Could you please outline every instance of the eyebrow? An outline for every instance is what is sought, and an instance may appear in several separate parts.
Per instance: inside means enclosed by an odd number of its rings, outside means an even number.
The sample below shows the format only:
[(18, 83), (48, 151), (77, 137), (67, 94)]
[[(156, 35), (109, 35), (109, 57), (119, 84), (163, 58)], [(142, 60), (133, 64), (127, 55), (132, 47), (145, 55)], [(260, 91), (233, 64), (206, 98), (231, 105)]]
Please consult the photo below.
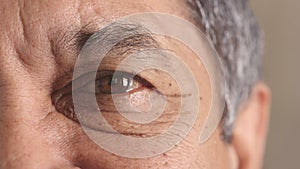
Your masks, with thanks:
[[(61, 79), (57, 86), (63, 85), (66, 79), (71, 80), (73, 76), (74, 62), (78, 57), (83, 48), (89, 45), (93, 45), (99, 41), (105, 40), (105, 43), (113, 43), (116, 39), (118, 41), (111, 49), (107, 55), (111, 56), (113, 57), (107, 57), (113, 62), (118, 60), (115, 59), (121, 59), (128, 54), (149, 49), (156, 49), (160, 48), (158, 43), (155, 39), (152, 33), (140, 25), (124, 23), (113, 23), (101, 29), (93, 27), (92, 28), (87, 25), (78, 29), (74, 32), (74, 28), (66, 28), (64, 31), (60, 30), (53, 33), (50, 39), (50, 48), (53, 58), (55, 62), (61, 69), (57, 79)], [(117, 39), (124, 34), (130, 35), (125, 38), (121, 39)]]
[[(56, 57), (61, 56), (64, 50), (72, 51), (73, 54), (76, 54), (75, 59), (77, 57), (84, 46), (87, 46), (100, 41), (107, 44), (111, 43), (115, 43), (109, 52), (109, 53), (113, 53), (118, 55), (122, 55), (134, 52), (135, 51), (152, 48), (159, 48), (159, 44), (150, 31), (140, 25), (127, 23), (120, 23), (116, 22), (106, 26), (105, 27), (95, 31), (87, 31), (90, 24), (84, 26), (78, 31), (72, 31), (58, 32), (55, 39), (50, 41), (52, 54)], [(125, 33), (128, 36), (124, 36)]]
[(127, 23), (120, 23), (116, 22), (111, 24), (92, 34), (87, 34), (85, 33), (80, 35), (76, 45), (81, 50), (83, 46), (87, 46), (91, 45), (95, 43), (101, 43), (103, 47), (112, 46), (108, 53), (112, 53), (116, 55), (123, 55), (146, 49), (159, 48), (159, 44), (151, 32), (144, 27), (140, 25)]
[(73, 38), (74, 38), (74, 42), (75, 42), (74, 44), (77, 50), (80, 51), (83, 47), (87, 41), (94, 33), (92, 32), (88, 32), (81, 30), (77, 32)]
[(107, 46), (112, 43), (115, 43), (109, 52), (110, 53), (114, 53), (119, 55), (123, 55), (129, 53), (140, 50), (152, 48), (159, 48), (159, 44), (152, 33), (144, 27), (140, 25), (128, 23), (121, 23), (115, 22), (99, 30), (93, 31), (86, 31), (85, 29), (88, 25), (84, 27), (77, 32), (69, 39), (70, 35), (66, 35), (62, 38), (66, 38), (62, 41), (63, 43), (72, 42), (67, 45), (61, 45), (63, 46), (67, 46), (67, 48), (70, 48), (78, 53), (81, 51), (84, 46), (87, 46), (100, 41), (106, 46), (105, 43), (107, 43)]

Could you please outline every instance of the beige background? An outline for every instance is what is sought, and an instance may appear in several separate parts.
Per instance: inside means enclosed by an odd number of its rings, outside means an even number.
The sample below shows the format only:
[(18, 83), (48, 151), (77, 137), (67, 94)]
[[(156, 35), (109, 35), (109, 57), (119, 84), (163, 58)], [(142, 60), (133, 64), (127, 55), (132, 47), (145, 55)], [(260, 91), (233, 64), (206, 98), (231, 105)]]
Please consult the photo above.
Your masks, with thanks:
[(264, 65), (264, 78), (267, 84), (270, 86), (273, 93), (273, 99), (271, 119), (265, 160), (264, 169), (300, 169), (300, 89), (298, 88), (300, 83), (300, 0), (249, 0), (254, 12), (258, 19), (261, 26), (265, 33), (265, 40), (266, 44), (265, 48)]

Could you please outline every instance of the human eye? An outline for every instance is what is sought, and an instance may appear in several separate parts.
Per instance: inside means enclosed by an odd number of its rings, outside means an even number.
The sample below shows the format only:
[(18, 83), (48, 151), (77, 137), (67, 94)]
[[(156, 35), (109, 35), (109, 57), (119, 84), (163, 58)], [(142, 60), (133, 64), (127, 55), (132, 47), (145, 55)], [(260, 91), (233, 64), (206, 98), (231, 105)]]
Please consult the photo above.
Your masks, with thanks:
[[(186, 84), (183, 86), (189, 86), (192, 78), (190, 71), (175, 53), (155, 45), (148, 45), (154, 43), (153, 38), (140, 34), (129, 38), (126, 38), (119, 42), (107, 53), (104, 52), (103, 57), (99, 65), (94, 65), (94, 59), (99, 59), (99, 53), (103, 53), (104, 46), (97, 46), (99, 41), (88, 43), (87, 47), (83, 49), (81, 53), (84, 59), (78, 63), (74, 69), (76, 77), (73, 81), (53, 94), (52, 100), (55, 107), (58, 112), (63, 114), (70, 119), (78, 123), (82, 126), (99, 131), (106, 131), (101, 124), (108, 123), (116, 131), (121, 134), (143, 137), (158, 135), (166, 130), (176, 121), (181, 110), (182, 102), (182, 98), (190, 98), (191, 94), (190, 87), (185, 87), (186, 91), (182, 92), (178, 81)], [(88, 74), (81, 71), (89, 72), (89, 70), (94, 70)]]
[(84, 85), (80, 90), (84, 92), (88, 92), (91, 93), (95, 92), (96, 95), (105, 94), (111, 94), (109, 95), (116, 94), (121, 94), (128, 93), (128, 92), (132, 93), (145, 89), (151, 90), (155, 88), (152, 84), (143, 78), (138, 75), (134, 75), (130, 73), (122, 71), (104, 70), (102, 70), (97, 72), (96, 76), (94, 90), (92, 85), (93, 81), (91, 81)]
[[(90, 95), (95, 95), (98, 103), (102, 108), (109, 112), (116, 111), (110, 105), (114, 103), (113, 97), (126, 100), (126, 96), (134, 97), (142, 94), (149, 93), (153, 90), (157, 91), (153, 85), (147, 80), (146, 80), (137, 74), (135, 75), (131, 73), (123, 71), (105, 70), (100, 70), (96, 72), (96, 76), (94, 79), (90, 76), (95, 72), (86, 73), (73, 80), (65, 86), (55, 92), (52, 96), (52, 101), (57, 111), (63, 114), (67, 117), (79, 123), (75, 113), (72, 97), (76, 96), (89, 99)], [(85, 99), (84, 102), (89, 102), (89, 100)], [(105, 106), (111, 109), (103, 108)]]
[[(169, 103), (165, 111), (156, 121), (143, 125), (124, 118), (124, 115), (135, 116), (143, 115), (149, 111), (156, 112), (160, 111), (153, 102), (153, 100), (163, 103), (165, 95), (172, 93), (177, 89), (174, 81), (164, 73), (154, 70), (148, 70), (139, 74), (125, 71), (115, 70), (97, 70), (96, 77), (92, 78), (91, 74), (95, 73), (95, 72), (85, 74), (74, 80), (54, 94), (52, 99), (57, 111), (77, 123), (84, 126), (98, 131), (107, 132), (104, 128), (98, 126), (99, 122), (97, 119), (99, 116), (98, 112), (91, 104), (90, 97), (95, 97), (98, 105), (97, 105), (106, 121), (119, 133), (126, 135), (132, 135), (142, 137), (155, 135), (161, 132), (174, 122), (177, 116), (177, 112), (180, 104), (180, 99), (176, 97), (168, 99), (167, 103)], [(83, 108), (83, 113), (77, 113), (74, 108), (73, 97), (79, 97), (81, 101), (79, 107)], [(119, 112), (123, 113), (123, 117)], [(171, 88), (169, 85), (172, 83)]]

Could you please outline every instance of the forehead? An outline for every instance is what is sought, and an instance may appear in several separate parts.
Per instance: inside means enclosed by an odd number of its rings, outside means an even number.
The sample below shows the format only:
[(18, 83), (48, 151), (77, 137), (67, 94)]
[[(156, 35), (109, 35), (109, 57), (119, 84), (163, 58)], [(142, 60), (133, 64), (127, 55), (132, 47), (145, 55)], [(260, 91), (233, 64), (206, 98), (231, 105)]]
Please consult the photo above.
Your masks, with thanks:
[[(113, 21), (117, 18), (131, 14), (143, 12), (159, 12), (166, 13), (178, 16), (190, 21), (193, 22), (187, 1), (177, 0), (150, 0), (124, 0), (120, 1), (110, 0), (98, 0), (66, 1), (48, 1), (44, 0), (40, 1), (36, 0), (12, 1), (0, 1), (1, 13), (0, 18), (2, 22), (0, 29), (0, 48), (5, 46), (5, 49), (0, 50), (0, 60), (3, 60), (3, 56), (12, 55), (5, 52), (10, 51), (17, 51), (13, 54), (19, 57), (24, 57), (26, 62), (40, 62), (39, 58), (49, 56), (48, 59), (54, 56), (52, 49), (53, 45), (57, 45), (62, 48), (69, 44), (61, 44), (62, 39), (65, 39), (64, 43), (70, 43), (71, 39), (70, 37), (75, 35), (82, 30), (89, 32), (96, 32), (104, 25), (109, 22)], [(73, 51), (61, 51), (61, 53), (68, 53), (70, 56)], [(67, 58), (66, 54), (65, 55), (63, 59)]]
[[(68, 29), (75, 30), (85, 26), (86, 25), (93, 25), (94, 28), (106, 22), (108, 22), (125, 15), (142, 12), (160, 12), (167, 13), (187, 18), (189, 18), (189, 12), (187, 9), (187, 3), (184, 1), (178, 0), (150, 0), (152, 1), (144, 0), (127, 0), (117, 1), (113, 0), (67, 1), (44, 1), (26, 0), (21, 2), (13, 1), (0, 1), (1, 13), (1, 20), (5, 23), (6, 31), (13, 29), (18, 31), (20, 33), (24, 33), (24, 36), (28, 35), (27, 38), (30, 38), (31, 33), (38, 31), (40, 33), (44, 31), (51, 32), (58, 30)], [(9, 31), (10, 36), (13, 36), (11, 31)], [(98, 23), (93, 23), (96, 19)]]
[[(79, 32), (83, 31), (92, 33), (96, 32), (108, 23), (113, 21), (117, 18), (127, 15), (143, 12), (160, 12), (175, 15), (194, 23), (191, 9), (187, 1), (181, 0), (138, 0), (124, 0), (120, 1), (110, 0), (94, 0), (70, 1), (66, 0), (60, 1), (55, 0), (51, 1), (41, 0), (8, 1), (0, 0), (0, 8), (1, 13), (0, 18), (2, 22), (0, 28), (0, 68), (16, 74), (23, 70), (24, 65), (30, 73), (33, 73), (44, 78), (49, 77), (57, 77), (52, 73), (60, 74), (71, 70), (75, 63), (74, 57), (79, 54), (71, 46), (73, 38)], [(56, 47), (59, 51), (54, 50)]]

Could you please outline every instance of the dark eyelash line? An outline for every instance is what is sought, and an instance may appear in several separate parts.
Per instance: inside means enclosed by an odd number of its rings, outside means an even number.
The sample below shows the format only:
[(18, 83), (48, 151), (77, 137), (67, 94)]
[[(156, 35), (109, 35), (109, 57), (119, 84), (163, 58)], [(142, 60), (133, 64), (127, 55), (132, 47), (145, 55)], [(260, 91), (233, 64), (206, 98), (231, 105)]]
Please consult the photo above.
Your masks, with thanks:
[(145, 79), (141, 77), (138, 75), (134, 75), (131, 73), (121, 71), (107, 70), (99, 70), (96, 76), (96, 80), (100, 79), (100, 78), (105, 76), (108, 75), (114, 75), (115, 73), (124, 75), (128, 77), (132, 77), (135, 80), (141, 84), (143, 85), (141, 86), (151, 89), (156, 89), (156, 87), (151, 83)]

